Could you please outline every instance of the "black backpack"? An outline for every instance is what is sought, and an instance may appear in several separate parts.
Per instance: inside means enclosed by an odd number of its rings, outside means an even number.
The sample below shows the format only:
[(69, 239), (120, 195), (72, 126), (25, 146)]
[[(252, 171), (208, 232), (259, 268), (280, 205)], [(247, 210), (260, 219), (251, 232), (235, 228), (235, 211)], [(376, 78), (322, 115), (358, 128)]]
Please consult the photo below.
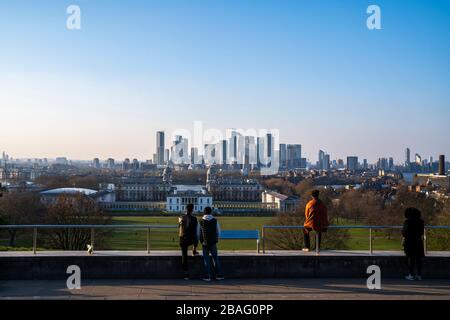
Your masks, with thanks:
[(200, 222), (201, 229), (201, 233), (200, 237), (203, 244), (208, 245), (212, 245), (218, 242), (217, 227), (217, 220), (214, 218), (210, 220), (203, 220), (203, 218)]

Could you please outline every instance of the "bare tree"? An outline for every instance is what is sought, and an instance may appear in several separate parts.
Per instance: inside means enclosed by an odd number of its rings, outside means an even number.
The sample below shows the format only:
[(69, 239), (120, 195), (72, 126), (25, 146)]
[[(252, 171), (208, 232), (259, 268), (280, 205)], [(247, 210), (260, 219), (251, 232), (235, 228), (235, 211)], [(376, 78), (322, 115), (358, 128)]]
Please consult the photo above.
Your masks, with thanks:
[[(280, 226), (298, 226), (298, 228), (283, 228), (271, 230), (267, 237), (269, 246), (279, 249), (294, 250), (300, 250), (303, 246), (303, 226), (305, 219), (305, 215), (304, 211), (307, 203), (311, 198), (310, 194), (313, 187), (312, 181), (304, 180), (295, 189), (299, 197), (299, 205), (296, 211), (291, 213), (280, 213), (273, 220), (272, 224)], [(342, 229), (330, 229), (324, 234), (321, 246), (324, 249), (346, 249), (345, 239), (347, 238), (348, 232)], [(327, 207), (328, 217), (330, 224), (335, 224), (337, 220), (338, 212), (333, 200), (336, 195), (330, 190), (322, 189), (320, 198)]]
[[(49, 206), (47, 215), (45, 221), (49, 224), (74, 225), (90, 225), (88, 224), (102, 225), (111, 224), (111, 217), (104, 215), (95, 202), (90, 198), (80, 193), (74, 196), (64, 195), (59, 196), (53, 205)], [(55, 229), (48, 233), (48, 237), (51, 247), (66, 250), (82, 250), (86, 248), (86, 245), (90, 243), (90, 230), (81, 228), (71, 228), (69, 229)], [(109, 232), (97, 229), (95, 239), (96, 244), (104, 246), (106, 242), (105, 241), (109, 234)]]
[(36, 183), (44, 186), (49, 189), (60, 188), (68, 186), (82, 188), (94, 189), (98, 189), (99, 183), (104, 182), (109, 180), (104, 177), (99, 177), (93, 174), (87, 173), (89, 174), (77, 175), (43, 175), (38, 177), (35, 181)]
[[(2, 224), (14, 225), (39, 223), (44, 215), (45, 208), (41, 203), (39, 197), (35, 194), (27, 192), (16, 192), (12, 193), (4, 193), (2, 197), (0, 197), (0, 213)], [(15, 246), (17, 237), (19, 230), (17, 229), (8, 229), (9, 237), (9, 246)]]
[[(428, 245), (430, 250), (437, 250), (450, 251), (450, 230), (446, 229), (431, 229), (427, 231), (427, 239)], [(432, 222), (433, 225), (442, 226), (450, 226), (450, 201), (448, 200), (443, 202), (441, 211), (435, 216)]]
[(283, 194), (290, 195), (292, 195), (294, 192), (295, 185), (287, 180), (283, 178), (268, 178), (270, 179), (266, 179), (262, 180), (262, 183), (267, 189), (274, 190)]

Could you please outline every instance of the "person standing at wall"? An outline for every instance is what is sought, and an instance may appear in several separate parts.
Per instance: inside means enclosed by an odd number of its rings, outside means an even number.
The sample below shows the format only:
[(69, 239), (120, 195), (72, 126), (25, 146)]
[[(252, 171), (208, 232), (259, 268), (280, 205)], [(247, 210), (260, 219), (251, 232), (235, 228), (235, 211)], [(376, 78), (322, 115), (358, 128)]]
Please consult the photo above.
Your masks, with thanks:
[(190, 277), (188, 267), (188, 250), (191, 245), (193, 245), (193, 256), (198, 255), (197, 249), (198, 243), (197, 228), (198, 230), (198, 222), (196, 218), (192, 215), (194, 207), (191, 203), (186, 206), (186, 214), (179, 218), (179, 234), (180, 242), (179, 242), (182, 253), (182, 265), (184, 273), (184, 279), (189, 281)]
[(424, 256), (424, 246), (423, 242), (424, 230), (424, 222), (421, 218), (421, 211), (415, 208), (407, 208), (405, 211), (405, 220), (402, 231), (403, 240), (402, 241), (405, 254), (406, 254), (409, 273), (405, 278), (407, 280), (422, 280), (421, 271), (422, 273), (422, 260)]
[(224, 278), (222, 274), (221, 267), (218, 255), (217, 246), (218, 240), (220, 237), (220, 225), (216, 218), (212, 217), (212, 211), (211, 207), (206, 207), (204, 210), (204, 214), (199, 224), (198, 233), (198, 237), (202, 243), (203, 253), (203, 257), (206, 274), (206, 276), (203, 280), (208, 282), (212, 280), (213, 274), (213, 269), (211, 263), (211, 258), (214, 264), (214, 272), (216, 280), (223, 280)]

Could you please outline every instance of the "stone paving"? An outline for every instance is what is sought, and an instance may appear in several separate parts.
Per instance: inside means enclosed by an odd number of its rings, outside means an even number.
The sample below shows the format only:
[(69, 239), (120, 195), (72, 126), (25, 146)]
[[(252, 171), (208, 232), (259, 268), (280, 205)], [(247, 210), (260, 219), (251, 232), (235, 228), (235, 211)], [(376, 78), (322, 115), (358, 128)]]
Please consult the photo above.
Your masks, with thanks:
[(155, 280), (144, 279), (124, 280), (84, 280), (81, 284), (81, 289), (68, 290), (64, 280), (52, 281), (27, 280), (16, 281), (12, 280), (0, 281), (0, 299), (105, 299), (198, 300), (212, 299), (219, 300), (263, 300), (267, 299), (282, 300), (309, 300), (314, 299), (327, 300), (344, 299), (342, 300), (375, 299), (403, 300), (408, 299), (420, 300), (437, 299), (450, 299), (450, 279), (437, 279), (409, 282), (402, 279), (390, 279), (382, 280), (382, 288), (378, 290), (369, 290), (366, 286), (366, 279), (346, 279), (324, 278), (319, 279), (305, 278), (303, 279), (232, 279), (207, 283), (199, 279), (195, 279), (187, 281), (182, 279), (168, 280), (161, 279)]

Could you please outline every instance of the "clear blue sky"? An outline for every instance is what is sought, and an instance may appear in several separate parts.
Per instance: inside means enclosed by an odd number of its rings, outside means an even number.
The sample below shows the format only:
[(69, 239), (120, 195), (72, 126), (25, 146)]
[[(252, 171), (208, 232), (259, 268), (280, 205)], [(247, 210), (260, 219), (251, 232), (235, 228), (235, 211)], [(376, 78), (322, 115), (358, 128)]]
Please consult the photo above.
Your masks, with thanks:
[[(450, 157), (450, 1), (378, 0), (371, 1), (199, 0), (124, 1), (100, 0), (43, 1), (3, 0), (0, 4), (0, 147), (16, 157), (44, 157), (67, 156), (71, 158), (137, 157), (143, 160), (152, 158), (155, 144), (155, 131), (164, 129), (168, 134), (178, 128), (191, 129), (195, 120), (202, 120), (205, 128), (278, 128), (283, 142), (303, 144), (304, 156), (316, 161), (318, 148), (329, 152), (332, 159), (355, 155), (374, 161), (381, 156), (394, 156), (396, 162), (403, 161), (406, 146), (426, 157), (443, 153)], [(372, 3), (381, 7), (382, 30), (369, 31), (366, 27), (366, 9)], [(81, 31), (66, 30), (66, 7), (75, 3), (81, 7)]]

